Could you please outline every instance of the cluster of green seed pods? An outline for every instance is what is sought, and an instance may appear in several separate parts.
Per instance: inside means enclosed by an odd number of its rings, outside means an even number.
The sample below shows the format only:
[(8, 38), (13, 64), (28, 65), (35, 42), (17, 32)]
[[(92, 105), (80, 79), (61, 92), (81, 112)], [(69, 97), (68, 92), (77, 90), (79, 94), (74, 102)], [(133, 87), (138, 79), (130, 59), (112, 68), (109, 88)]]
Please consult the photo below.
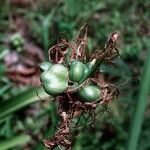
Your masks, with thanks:
[[(92, 67), (90, 63), (88, 64), (84, 64), (83, 62), (74, 60), (72, 61), (71, 61), (68, 68), (62, 64), (53, 64), (49, 62), (43, 62), (40, 66), (41, 72), (41, 79), (42, 85), (46, 93), (50, 94), (51, 95), (56, 96), (62, 93), (66, 90), (69, 85), (68, 85), (70, 80), (71, 81), (78, 84), (79, 85), (85, 81), (89, 75)], [(96, 100), (100, 98), (100, 94), (101, 92), (98, 86), (96, 85), (89, 84), (84, 87), (82, 87), (76, 93), (79, 99), (84, 102), (91, 102)]]

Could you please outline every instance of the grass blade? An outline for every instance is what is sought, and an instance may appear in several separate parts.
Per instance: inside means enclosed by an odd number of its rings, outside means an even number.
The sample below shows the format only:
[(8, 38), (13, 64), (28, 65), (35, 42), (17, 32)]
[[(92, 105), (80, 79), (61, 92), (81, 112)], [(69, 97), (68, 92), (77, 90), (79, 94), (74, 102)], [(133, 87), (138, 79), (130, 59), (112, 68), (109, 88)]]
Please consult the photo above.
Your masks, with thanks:
[(30, 136), (25, 134), (21, 134), (21, 135), (16, 136), (12, 138), (5, 140), (1, 140), (0, 143), (0, 150), (6, 150), (14, 147), (17, 146), (25, 144), (31, 140)]
[(139, 93), (137, 104), (137, 105), (134, 117), (131, 128), (130, 135), (129, 139), (128, 144), (127, 150), (137, 150), (137, 146), (140, 133), (143, 120), (144, 116), (144, 112), (146, 107), (149, 93), (150, 85), (150, 46), (147, 41), (146, 45), (147, 43), (148, 49), (148, 53), (147, 57), (148, 55), (146, 62), (145, 61), (144, 72), (143, 77), (141, 81)]
[[(18, 110), (32, 103), (37, 102), (39, 98), (38, 97), (36, 94), (36, 89), (30, 89), (16, 96), (11, 98), (6, 101), (0, 103), (0, 120), (4, 119), (6, 117), (10, 114), (13, 113)], [(44, 91), (43, 88), (39, 88), (41, 89), (38, 89), (38, 93), (42, 99), (43, 99), (48, 96)]]
[(52, 21), (51, 21), (53, 17), (54, 11), (53, 11), (51, 12), (45, 17), (44, 16), (42, 27), (42, 31), (41, 35), (42, 33), (43, 43), (44, 49), (46, 57), (47, 58), (48, 58), (47, 54), (48, 56), (49, 42), (49, 29), (52, 24)]

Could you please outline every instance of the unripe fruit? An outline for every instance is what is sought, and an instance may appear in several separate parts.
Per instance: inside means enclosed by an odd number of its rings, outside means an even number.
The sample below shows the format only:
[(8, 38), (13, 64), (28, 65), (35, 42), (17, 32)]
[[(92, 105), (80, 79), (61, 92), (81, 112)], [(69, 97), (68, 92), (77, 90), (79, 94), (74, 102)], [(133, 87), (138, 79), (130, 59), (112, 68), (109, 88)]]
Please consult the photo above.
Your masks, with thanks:
[(46, 62), (42, 62), (39, 67), (40, 67), (40, 69), (42, 72), (47, 70), (51, 68), (53, 64), (49, 62), (45, 61)]
[(82, 62), (78, 61), (72, 61), (70, 65), (69, 78), (70, 80), (78, 83), (81, 79), (84, 73), (84, 64)]
[(68, 80), (68, 70), (64, 65), (60, 64), (56, 64), (51, 67), (51, 72), (57, 76), (58, 77), (62, 79), (62, 80), (67, 78)]
[(86, 80), (89, 75), (91, 70), (90, 69), (87, 64), (84, 64), (84, 73), (79, 83), (80, 83), (80, 84)]
[(45, 92), (51, 95), (55, 96), (64, 92), (64, 91), (68, 86), (68, 75), (69, 75), (68, 71), (66, 67), (60, 64), (55, 64), (51, 66), (52, 67), (42, 73), (41, 75), (41, 79)]
[(77, 93), (80, 100), (84, 102), (91, 102), (99, 99), (100, 97), (101, 92), (99, 88), (97, 87), (99, 86), (93, 85), (87, 85), (87, 86), (83, 88), (79, 91), (77, 92), (79, 93)]

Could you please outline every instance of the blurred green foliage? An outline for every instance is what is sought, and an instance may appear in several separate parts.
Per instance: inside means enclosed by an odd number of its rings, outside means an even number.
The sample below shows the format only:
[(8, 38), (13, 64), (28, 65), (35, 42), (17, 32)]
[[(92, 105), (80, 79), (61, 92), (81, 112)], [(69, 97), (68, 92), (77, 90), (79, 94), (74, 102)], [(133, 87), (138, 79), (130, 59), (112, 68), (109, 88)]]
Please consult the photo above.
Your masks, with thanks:
[[(148, 46), (145, 43), (145, 39), (150, 40), (149, 36), (150, 34), (150, 12), (149, 14), (150, 4), (149, 0), (141, 0), (137, 1), (131, 0), (119, 0), (121, 1), (109, 0), (104, 1), (96, 0), (39, 0), (28, 6), (20, 5), (22, 6), (13, 5), (10, 0), (0, 0), (0, 82), (0, 139), (7, 140), (3, 144), (7, 145), (9, 139), (10, 139), (9, 144), (12, 149), (25, 149), (25, 146), (13, 147), (17, 145), (24, 144), (24, 137), (20, 138), (20, 133), (28, 133), (32, 139), (27, 146), (32, 147), (32, 149), (39, 150), (45, 149), (42, 143), (42, 140), (47, 137), (51, 137), (56, 129), (56, 124), (58, 123), (58, 119), (56, 115), (56, 106), (48, 101), (46, 102), (39, 102), (35, 90), (30, 90), (28, 86), (23, 88), (18, 88), (14, 86), (7, 76), (3, 59), (10, 50), (6, 46), (7, 36), (12, 27), (11, 18), (13, 14), (17, 14), (28, 23), (30, 31), (30, 40), (38, 45), (41, 46), (47, 57), (47, 51), (56, 41), (60, 32), (62, 32), (67, 36), (69, 40), (73, 39), (77, 32), (84, 23), (88, 23), (88, 50), (91, 51), (100, 47), (103, 46), (107, 38), (112, 32), (117, 31), (120, 33), (118, 44), (120, 49), (121, 54), (120, 59), (115, 62), (115, 68), (105, 64), (99, 70), (105, 74), (107, 80), (117, 85), (120, 92), (119, 99), (111, 103), (107, 111), (103, 115), (99, 117), (96, 123), (95, 129), (87, 127), (85, 129), (80, 135), (74, 137), (74, 150), (124, 150), (126, 147), (126, 142), (128, 138), (129, 126), (131, 122), (137, 98), (141, 77), (143, 70), (143, 66), (147, 53)], [(150, 129), (149, 104), (145, 114), (145, 116), (137, 150), (146, 150), (150, 149), (149, 139), (150, 141)], [(34, 110), (36, 115), (32, 116), (28, 115), (25, 113), (29, 108)], [(30, 104), (37, 100), (37, 104)], [(30, 141), (28, 136), (26, 142)], [(42, 94), (39, 95), (43, 98)]]

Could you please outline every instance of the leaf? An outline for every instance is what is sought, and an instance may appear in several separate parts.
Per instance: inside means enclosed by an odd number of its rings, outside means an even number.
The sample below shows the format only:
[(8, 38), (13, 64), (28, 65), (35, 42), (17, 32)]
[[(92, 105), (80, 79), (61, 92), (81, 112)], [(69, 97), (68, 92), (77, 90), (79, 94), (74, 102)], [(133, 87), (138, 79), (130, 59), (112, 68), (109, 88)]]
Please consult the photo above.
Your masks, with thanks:
[(42, 34), (41, 32), (43, 40), (43, 44), (45, 52), (46, 57), (47, 56), (49, 47), (49, 29), (52, 24), (52, 20), (54, 13), (54, 11), (50, 12), (45, 18), (44, 16), (44, 20), (42, 26)]
[(44, 92), (43, 88), (38, 89), (38, 91), (34, 88), (35, 89), (31, 88), (33, 89), (30, 89), (24, 92), (5, 101), (0, 103), (0, 120), (4, 119), (4, 118), (20, 109), (26, 106), (31, 104), (32, 103), (36, 102), (40, 99), (39, 98), (36, 93), (37, 92), (39, 93), (37, 94), (40, 95), (41, 99), (45, 99), (44, 98), (49, 96)]
[(30, 141), (31, 140), (30, 136), (25, 134), (21, 134), (21, 135), (16, 136), (6, 140), (1, 140), (0, 143), (0, 150), (6, 150), (14, 147), (20, 145), (22, 145)]
[(150, 86), (150, 45), (148, 43), (148, 39), (146, 42), (148, 49), (147, 59), (145, 63), (143, 76), (141, 82), (139, 91), (139, 95), (138, 96), (136, 109), (133, 120), (130, 133), (128, 144), (127, 150), (137, 150), (138, 141), (142, 125), (143, 120), (144, 118), (144, 114), (147, 103), (148, 97), (150, 90), (149, 92)]

